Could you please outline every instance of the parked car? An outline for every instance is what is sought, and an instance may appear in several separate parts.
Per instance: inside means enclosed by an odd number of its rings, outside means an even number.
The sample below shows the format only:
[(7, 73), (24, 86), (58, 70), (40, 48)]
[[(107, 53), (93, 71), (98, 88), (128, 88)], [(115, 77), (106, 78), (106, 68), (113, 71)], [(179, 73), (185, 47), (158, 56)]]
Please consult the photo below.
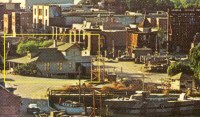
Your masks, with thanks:
[(29, 104), (27, 108), (27, 113), (32, 114), (39, 113), (40, 111), (40, 109), (37, 104), (32, 104), (34, 103), (30, 104)]

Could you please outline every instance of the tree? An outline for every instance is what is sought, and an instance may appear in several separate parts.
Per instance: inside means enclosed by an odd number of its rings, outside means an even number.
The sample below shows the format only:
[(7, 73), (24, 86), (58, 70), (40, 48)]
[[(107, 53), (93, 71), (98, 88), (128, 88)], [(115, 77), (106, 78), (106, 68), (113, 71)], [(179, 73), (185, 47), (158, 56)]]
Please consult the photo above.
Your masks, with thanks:
[(172, 76), (177, 74), (181, 72), (182, 72), (188, 75), (193, 75), (194, 73), (194, 72), (192, 68), (189, 64), (182, 62), (176, 62), (174, 63), (169, 66), (167, 72), (168, 70), (168, 75)]
[(191, 65), (194, 69), (195, 75), (199, 77), (200, 77), (200, 42), (198, 45), (191, 49), (190, 54), (190, 61)]
[(37, 67), (35, 64), (31, 63), (29, 64), (24, 64), (19, 66), (14, 69), (14, 72), (17, 74), (27, 76), (35, 76), (41, 73), (41, 72)]
[(18, 45), (17, 49), (17, 53), (21, 55), (23, 55), (27, 53), (29, 51), (35, 51), (41, 47), (48, 47), (53, 44), (53, 41), (51, 40), (43, 41), (41, 40), (37, 41), (34, 40), (30, 41), (26, 41), (28, 42), (24, 41), (20, 41), (22, 42)]

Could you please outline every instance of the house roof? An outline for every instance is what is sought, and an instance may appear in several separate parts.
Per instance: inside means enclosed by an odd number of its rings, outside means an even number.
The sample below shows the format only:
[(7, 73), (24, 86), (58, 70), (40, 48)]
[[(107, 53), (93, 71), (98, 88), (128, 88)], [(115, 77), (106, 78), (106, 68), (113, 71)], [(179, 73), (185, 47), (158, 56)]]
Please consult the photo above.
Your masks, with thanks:
[(20, 64), (30, 63), (35, 61), (39, 58), (37, 57), (35, 57), (31, 59), (28, 58), (28, 56), (24, 56), (24, 57), (14, 59), (8, 60), (7, 61), (15, 63), (22, 63)]
[[(58, 42), (57, 45), (58, 50), (61, 51), (65, 51), (72, 47), (73, 46), (77, 46), (79, 48), (77, 44), (73, 43), (70, 43)], [(54, 48), (54, 45), (53, 45), (48, 48)]]
[(140, 27), (145, 28), (152, 27), (151, 23), (149, 22), (146, 16), (145, 15), (143, 21), (137, 26)]
[(192, 77), (188, 75), (181, 72), (182, 73), (179, 73), (171, 77), (171, 79), (179, 80), (182, 79), (188, 79), (188, 80), (192, 78)]
[(8, 61), (16, 63), (20, 63), (22, 64), (29, 63), (37, 61), (47, 62), (56, 61), (64, 61), (66, 60), (61, 52), (56, 49), (58, 48), (40, 48), (38, 51), (38, 53), (36, 57), (30, 59), (28, 56), (26, 56), (19, 58), (8, 60)]
[(38, 50), (40, 51), (38, 57), (37, 61), (43, 61), (47, 62), (54, 61), (65, 61), (65, 59), (62, 53), (57, 50), (57, 48), (45, 48)]

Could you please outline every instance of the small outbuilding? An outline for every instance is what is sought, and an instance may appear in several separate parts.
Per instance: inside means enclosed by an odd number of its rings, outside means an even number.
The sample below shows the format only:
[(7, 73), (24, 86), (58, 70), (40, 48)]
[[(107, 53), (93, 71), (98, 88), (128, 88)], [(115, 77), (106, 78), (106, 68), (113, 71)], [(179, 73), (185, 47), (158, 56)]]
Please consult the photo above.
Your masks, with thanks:
[(188, 88), (192, 89), (195, 88), (195, 80), (194, 76), (192, 76), (185, 74), (181, 72), (182, 73), (179, 73), (175, 75), (170, 78), (171, 80), (171, 84), (170, 82), (171, 86), (171, 89), (176, 90), (187, 90)]

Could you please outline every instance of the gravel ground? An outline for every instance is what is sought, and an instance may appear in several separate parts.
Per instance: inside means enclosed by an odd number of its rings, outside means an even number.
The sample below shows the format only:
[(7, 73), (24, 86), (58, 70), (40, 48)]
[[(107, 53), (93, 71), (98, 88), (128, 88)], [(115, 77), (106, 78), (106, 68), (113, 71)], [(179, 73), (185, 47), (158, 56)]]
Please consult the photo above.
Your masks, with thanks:
[[(6, 82), (6, 86), (9, 87), (13, 87), (17, 88), (14, 93), (22, 97), (22, 117), (31, 117), (31, 115), (27, 115), (26, 113), (26, 109), (29, 103), (37, 103), (42, 109), (47, 111), (49, 110), (47, 100), (47, 90), (50, 89), (61, 88), (65, 85), (69, 85), (78, 83), (78, 80), (66, 79), (45, 78), (34, 77), (30, 77), (15, 75), (7, 74), (6, 79), (10, 81), (8, 81)], [(115, 67), (115, 70), (116, 72), (121, 73), (121, 67), (122, 69), (122, 73), (139, 73), (143, 72), (144, 73), (146, 78), (145, 81), (146, 82), (161, 83), (161, 79), (167, 77), (167, 74), (160, 74), (144, 72), (144, 68), (143, 70), (144, 65), (140, 64), (135, 64), (132, 62), (120, 62), (118, 63), (105, 63), (106, 66), (110, 66)], [(114, 71), (113, 67), (109, 69), (110, 72)], [(0, 78), (3, 78), (3, 76), (4, 75), (0, 74)]]

